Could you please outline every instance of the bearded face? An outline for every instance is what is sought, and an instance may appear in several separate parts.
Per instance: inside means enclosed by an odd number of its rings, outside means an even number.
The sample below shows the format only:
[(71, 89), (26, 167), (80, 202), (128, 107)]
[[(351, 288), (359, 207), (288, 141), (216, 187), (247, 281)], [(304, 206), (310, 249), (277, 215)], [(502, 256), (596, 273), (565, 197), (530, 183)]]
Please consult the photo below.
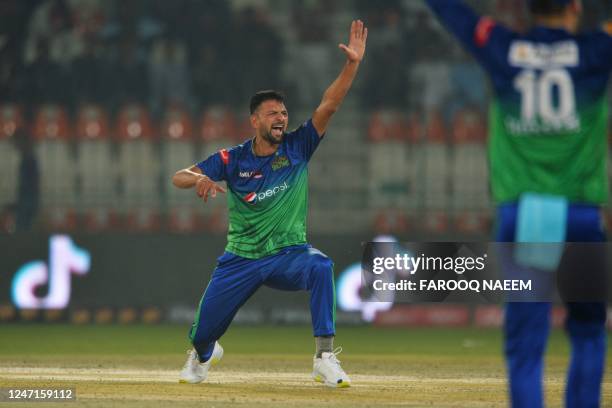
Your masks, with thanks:
[(275, 100), (269, 100), (262, 103), (257, 110), (252, 116), (251, 120), (259, 135), (270, 144), (277, 145), (282, 142), (284, 133), (286, 132), (288, 124), (288, 113), (283, 103)]

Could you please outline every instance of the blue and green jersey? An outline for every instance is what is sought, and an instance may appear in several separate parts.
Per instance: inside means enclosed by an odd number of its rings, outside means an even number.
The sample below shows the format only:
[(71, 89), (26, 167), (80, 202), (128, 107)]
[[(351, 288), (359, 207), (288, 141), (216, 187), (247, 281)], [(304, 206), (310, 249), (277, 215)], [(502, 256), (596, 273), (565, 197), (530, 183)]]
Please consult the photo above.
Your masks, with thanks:
[(269, 156), (261, 157), (254, 154), (251, 140), (227, 150), (223, 149), (197, 164), (201, 171), (215, 181), (227, 181), (228, 192), (229, 226), (226, 251), (246, 258), (257, 259), (278, 252), (281, 248), (306, 243), (306, 227), (308, 192), (308, 179), (307, 164), (321, 140), (310, 119), (294, 131), (286, 133), (277, 151)]
[(492, 189), (495, 200), (500, 203), (516, 201), (523, 192), (531, 192), (560, 195), (574, 202), (597, 204), (606, 203), (608, 196), (607, 171), (607, 133), (608, 109), (606, 90), (612, 63), (612, 30), (606, 29), (575, 35), (561, 29), (554, 29), (537, 26), (524, 34), (516, 33), (487, 17), (478, 16), (460, 0), (426, 0), (443, 23), (475, 57), (489, 75), (494, 93), (490, 111), (489, 130), (489, 154)]

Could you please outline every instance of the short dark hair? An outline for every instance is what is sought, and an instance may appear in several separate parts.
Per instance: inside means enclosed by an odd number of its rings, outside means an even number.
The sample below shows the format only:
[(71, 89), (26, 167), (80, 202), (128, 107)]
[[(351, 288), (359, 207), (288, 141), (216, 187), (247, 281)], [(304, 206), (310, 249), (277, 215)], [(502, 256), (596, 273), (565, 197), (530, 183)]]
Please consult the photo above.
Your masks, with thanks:
[(252, 96), (250, 102), (250, 113), (253, 114), (262, 103), (268, 100), (275, 100), (279, 102), (284, 103), (284, 96), (281, 92), (274, 90), (262, 90), (264, 91), (259, 91)]
[(528, 7), (531, 14), (545, 16), (552, 16), (562, 14), (566, 7), (570, 4), (572, 0), (528, 0)]

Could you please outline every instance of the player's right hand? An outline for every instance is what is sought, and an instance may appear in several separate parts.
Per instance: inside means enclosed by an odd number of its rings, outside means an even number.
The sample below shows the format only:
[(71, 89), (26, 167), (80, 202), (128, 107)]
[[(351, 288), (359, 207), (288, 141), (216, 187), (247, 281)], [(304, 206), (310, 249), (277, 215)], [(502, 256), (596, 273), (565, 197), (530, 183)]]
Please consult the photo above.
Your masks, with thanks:
[(196, 192), (199, 197), (203, 198), (204, 202), (207, 202), (209, 194), (212, 198), (216, 198), (217, 192), (226, 193), (226, 189), (212, 181), (209, 177), (203, 175), (198, 178), (195, 186)]
[(363, 59), (365, 51), (368, 33), (368, 29), (366, 28), (361, 20), (353, 20), (351, 24), (349, 40), (348, 45), (343, 44), (339, 44), (339, 48), (346, 54), (348, 61), (353, 62), (359, 62)]

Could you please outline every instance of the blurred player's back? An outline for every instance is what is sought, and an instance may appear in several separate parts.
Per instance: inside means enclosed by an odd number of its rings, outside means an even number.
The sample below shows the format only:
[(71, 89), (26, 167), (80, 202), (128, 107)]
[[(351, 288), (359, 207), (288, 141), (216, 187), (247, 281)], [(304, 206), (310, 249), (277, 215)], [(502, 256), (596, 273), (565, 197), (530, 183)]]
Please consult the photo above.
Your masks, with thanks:
[[(574, 35), (564, 30), (541, 27), (535, 27), (523, 37), (505, 30), (494, 39), (489, 39), (496, 52), (485, 57), (495, 92), (495, 99), (491, 107), (490, 148), (491, 170), (494, 197), (497, 202), (515, 201), (523, 191), (532, 191), (565, 196), (571, 201), (598, 204), (606, 202), (608, 195), (606, 177), (606, 139), (608, 110), (605, 90), (609, 75), (612, 46), (611, 38), (602, 32)], [(607, 55), (601, 46), (606, 42), (611, 44)], [(485, 47), (486, 37), (484, 33), (482, 40)]]
[[(498, 205), (497, 241), (540, 242), (600, 242), (605, 240), (599, 206), (608, 200), (607, 169), (607, 144), (608, 112), (606, 89), (612, 64), (612, 38), (610, 26), (592, 33), (576, 34), (582, 5), (579, 0), (528, 0), (536, 25), (527, 34), (519, 34), (500, 25), (490, 18), (479, 16), (460, 0), (426, 0), (443, 23), (475, 57), (488, 73), (494, 91), (489, 124), (489, 155), (493, 196)], [(513, 407), (543, 407), (542, 387), (543, 359), (550, 320), (550, 303), (507, 303), (505, 317), (505, 351), (510, 379), (510, 391)], [(568, 303), (567, 329), (572, 343), (572, 354), (566, 396), (567, 407), (599, 406), (605, 354), (605, 304), (601, 302), (579, 303)]]
[(599, 204), (607, 202), (606, 161), (607, 108), (606, 87), (612, 65), (612, 37), (604, 30), (581, 34), (573, 34), (564, 29), (536, 26), (525, 34), (516, 33), (485, 17), (481, 18), (469, 10), (454, 11), (461, 5), (454, 1), (445, 2), (444, 7), (434, 5), (437, 1), (430, 1), (440, 17), (472, 53), (489, 74), (494, 93), (490, 114), (489, 146), (492, 188), (495, 201), (499, 203), (515, 201), (525, 191), (562, 195), (572, 202)]

